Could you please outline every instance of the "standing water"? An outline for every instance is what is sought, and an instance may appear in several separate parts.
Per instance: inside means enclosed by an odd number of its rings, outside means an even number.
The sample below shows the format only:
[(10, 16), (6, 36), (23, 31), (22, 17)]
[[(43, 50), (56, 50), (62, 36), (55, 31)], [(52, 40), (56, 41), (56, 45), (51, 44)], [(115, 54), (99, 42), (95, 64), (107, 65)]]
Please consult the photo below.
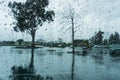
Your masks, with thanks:
[[(106, 51), (106, 54), (102, 53), (98, 55), (98, 57), (93, 56), (93, 55), (89, 50), (89, 55), (85, 56), (77, 55), (75, 55), (75, 61), (74, 72), (75, 70), (74, 76), (75, 80), (119, 80), (120, 78), (120, 58), (116, 57), (117, 58), (108, 56), (108, 50), (103, 50)], [(35, 49), (35, 56), (34, 65), (36, 73), (42, 75), (43, 77), (48, 76), (52, 76), (53, 78), (53, 80), (71, 80), (72, 59), (72, 54), (68, 53), (71, 49), (72, 48), (56, 48), (42, 47), (44, 48)], [(0, 48), (0, 80), (9, 80), (9, 76), (11, 75), (11, 67), (16, 65), (17, 66), (27, 66), (29, 63), (31, 55), (31, 50), (29, 49), (15, 49), (14, 47), (8, 46), (3, 46), (1, 47)], [(80, 50), (79, 48), (78, 50)], [(95, 53), (97, 53), (96, 51)]]

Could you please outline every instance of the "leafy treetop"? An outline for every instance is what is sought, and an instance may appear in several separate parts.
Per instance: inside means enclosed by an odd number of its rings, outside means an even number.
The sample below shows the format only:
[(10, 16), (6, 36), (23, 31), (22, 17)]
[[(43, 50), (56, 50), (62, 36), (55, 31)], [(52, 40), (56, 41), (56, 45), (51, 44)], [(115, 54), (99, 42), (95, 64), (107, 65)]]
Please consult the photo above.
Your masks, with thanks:
[(12, 9), (12, 11), (14, 14), (14, 16), (17, 22), (16, 23), (16, 27), (15, 25), (14, 30), (18, 32), (19, 31), (23, 31), (21, 32), (28, 31), (28, 33), (32, 34), (32, 32), (37, 30), (38, 28), (38, 26), (42, 26), (45, 21), (49, 21), (47, 22), (53, 21), (53, 17), (55, 16), (54, 11), (46, 11), (45, 8), (46, 7), (48, 6), (49, 2), (48, 0), (28, 0), (24, 3), (18, 2), (19, 3), (15, 2), (10, 2), (8, 6)]

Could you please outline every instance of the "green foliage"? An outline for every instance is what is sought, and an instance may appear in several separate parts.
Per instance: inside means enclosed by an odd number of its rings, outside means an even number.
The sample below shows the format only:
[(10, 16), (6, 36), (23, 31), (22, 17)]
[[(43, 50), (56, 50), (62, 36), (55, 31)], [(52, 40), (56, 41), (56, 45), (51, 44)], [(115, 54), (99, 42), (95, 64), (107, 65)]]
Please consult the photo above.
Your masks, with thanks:
[(108, 40), (106, 39), (104, 39), (103, 42), (104, 45), (108, 45)]
[(94, 46), (94, 41), (95, 37), (93, 36), (89, 39), (90, 43), (90, 47)]
[(116, 32), (115, 33), (110, 35), (109, 39), (109, 43), (112, 44), (119, 44), (120, 43), (120, 39), (119, 34), (120, 33)]
[(31, 35), (32, 33), (32, 32), (37, 30), (38, 28), (38, 26), (42, 26), (45, 21), (49, 21), (47, 22), (53, 21), (53, 16), (55, 16), (54, 11), (47, 11), (44, 9), (48, 6), (49, 2), (48, 0), (28, 0), (24, 3), (18, 2), (19, 3), (15, 2), (10, 2), (8, 6), (10, 7), (14, 15), (14, 19), (15, 18), (17, 22), (15, 23), (16, 25), (14, 28), (14, 30), (18, 32), (19, 31), (24, 31), (22, 32), (26, 31), (30, 33)]
[(40, 75), (35, 74), (35, 72), (31, 74), (30, 69), (29, 67), (18, 66), (14, 66), (11, 68), (12, 72), (12, 76), (11, 74), (9, 78), (12, 80), (43, 80), (43, 77)]
[(98, 32), (95, 36), (94, 44), (97, 45), (101, 45), (103, 41), (103, 33), (105, 32), (99, 31)]
[(19, 44), (20, 46), (22, 44), (24, 40), (22, 39), (18, 39), (17, 41)]
[(103, 44), (103, 34), (105, 33), (99, 30), (93, 37), (92, 35), (92, 39), (91, 37), (90, 42), (91, 46), (95, 45), (99, 45)]

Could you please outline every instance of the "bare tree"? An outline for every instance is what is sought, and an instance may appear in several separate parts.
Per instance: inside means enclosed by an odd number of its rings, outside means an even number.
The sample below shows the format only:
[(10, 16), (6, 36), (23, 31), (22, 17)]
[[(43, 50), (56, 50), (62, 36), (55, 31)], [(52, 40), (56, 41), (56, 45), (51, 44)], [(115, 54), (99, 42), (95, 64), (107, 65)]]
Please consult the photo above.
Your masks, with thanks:
[(83, 18), (86, 12), (85, 10), (81, 10), (80, 6), (78, 1), (73, 0), (72, 3), (68, 3), (67, 1), (68, 6), (68, 10), (67, 8), (66, 11), (60, 13), (61, 16), (62, 14), (62, 20), (60, 24), (64, 27), (61, 28), (61, 30), (66, 30), (64, 31), (69, 30), (71, 30), (72, 36), (72, 55), (73, 53), (72, 58), (72, 72), (71, 79), (74, 80), (74, 71), (75, 57), (75, 48), (74, 43), (75, 37), (75, 33), (81, 26), (82, 24), (83, 26), (83, 23), (81, 19), (82, 19), (82, 16)]

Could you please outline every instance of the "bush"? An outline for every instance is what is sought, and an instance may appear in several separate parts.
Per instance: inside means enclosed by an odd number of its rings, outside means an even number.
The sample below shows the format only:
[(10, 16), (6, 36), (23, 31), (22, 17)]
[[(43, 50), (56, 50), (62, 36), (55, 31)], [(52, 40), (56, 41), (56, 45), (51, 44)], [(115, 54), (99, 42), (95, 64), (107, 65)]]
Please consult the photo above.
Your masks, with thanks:
[(12, 75), (10, 75), (10, 79), (13, 80), (44, 80), (44, 79), (40, 74), (36, 75), (34, 70), (34, 72), (31, 72), (29, 67), (18, 66), (17, 68), (17, 66), (13, 66), (11, 69), (12, 71)]

